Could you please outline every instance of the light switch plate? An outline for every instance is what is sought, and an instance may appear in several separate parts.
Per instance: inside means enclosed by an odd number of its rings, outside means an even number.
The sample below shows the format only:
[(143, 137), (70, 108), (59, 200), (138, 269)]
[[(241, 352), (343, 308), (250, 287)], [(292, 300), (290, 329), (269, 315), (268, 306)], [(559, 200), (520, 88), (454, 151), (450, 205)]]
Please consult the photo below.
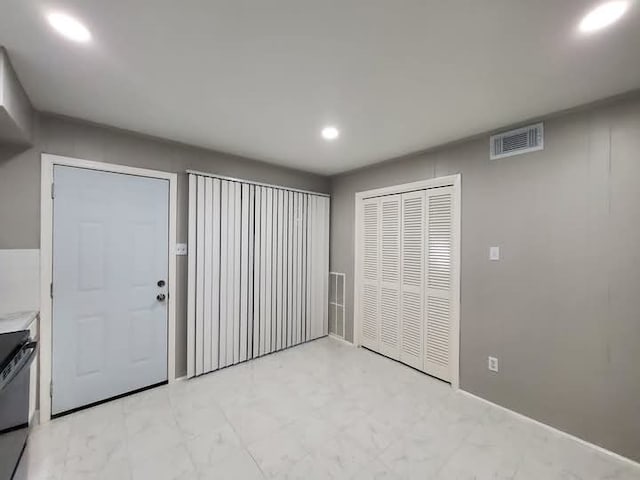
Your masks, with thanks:
[(501, 260), (500, 259), (500, 247), (498, 246), (491, 246), (490, 249), (489, 256), (490, 260), (495, 261)]
[(488, 356), (488, 369), (493, 372), (498, 372), (498, 361), (497, 357)]
[(187, 255), (187, 244), (183, 243), (180, 243), (176, 244), (176, 255)]

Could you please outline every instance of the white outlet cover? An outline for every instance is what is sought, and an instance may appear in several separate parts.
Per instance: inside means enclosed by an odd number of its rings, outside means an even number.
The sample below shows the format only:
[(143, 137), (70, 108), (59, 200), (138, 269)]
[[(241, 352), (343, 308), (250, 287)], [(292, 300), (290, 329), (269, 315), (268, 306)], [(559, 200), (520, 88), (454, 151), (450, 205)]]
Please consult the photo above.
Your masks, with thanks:
[(489, 370), (494, 372), (498, 372), (499, 368), (498, 359), (495, 357), (488, 356), (488, 368)]
[(187, 255), (187, 244), (183, 243), (180, 243), (176, 244), (176, 255)]
[(490, 249), (489, 256), (490, 260), (495, 261), (501, 260), (500, 259), (500, 247), (498, 246), (491, 246)]

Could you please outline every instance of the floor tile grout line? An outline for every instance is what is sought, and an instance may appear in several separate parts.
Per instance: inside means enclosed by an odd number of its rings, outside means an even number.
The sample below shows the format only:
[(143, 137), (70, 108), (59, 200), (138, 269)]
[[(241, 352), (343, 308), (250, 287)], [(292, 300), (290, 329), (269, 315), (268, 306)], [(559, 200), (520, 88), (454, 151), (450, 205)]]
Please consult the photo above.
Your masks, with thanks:
[(221, 408), (222, 415), (226, 418), (225, 419), (240, 441), (245, 452), (250, 456), (260, 472), (262, 476), (265, 480), (268, 478), (257, 461), (256, 460), (249, 449), (244, 438), (237, 432), (236, 428), (227, 416), (226, 412)]

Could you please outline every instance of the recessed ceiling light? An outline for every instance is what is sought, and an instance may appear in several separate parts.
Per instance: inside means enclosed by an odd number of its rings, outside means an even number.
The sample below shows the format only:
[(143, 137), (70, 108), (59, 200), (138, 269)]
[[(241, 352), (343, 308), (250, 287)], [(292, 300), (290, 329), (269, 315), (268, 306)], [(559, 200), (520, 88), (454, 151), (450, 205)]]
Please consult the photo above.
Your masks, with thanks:
[(336, 127), (332, 126), (328, 126), (323, 128), (321, 133), (323, 138), (327, 140), (334, 140), (339, 137), (340, 132), (339, 131)]
[(626, 0), (616, 0), (607, 2), (590, 11), (582, 20), (579, 25), (579, 30), (584, 33), (590, 33), (604, 28), (618, 21), (626, 12), (629, 6), (629, 2)]
[(91, 34), (87, 28), (80, 22), (71, 16), (61, 13), (51, 13), (46, 17), (51, 26), (59, 33), (70, 40), (82, 43), (85, 43), (91, 40)]

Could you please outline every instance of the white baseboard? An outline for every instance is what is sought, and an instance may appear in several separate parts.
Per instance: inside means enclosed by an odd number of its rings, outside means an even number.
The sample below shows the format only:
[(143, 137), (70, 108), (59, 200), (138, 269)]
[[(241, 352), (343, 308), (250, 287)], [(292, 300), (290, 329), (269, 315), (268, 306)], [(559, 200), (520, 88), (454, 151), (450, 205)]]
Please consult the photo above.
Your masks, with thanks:
[(571, 439), (580, 444), (621, 461), (626, 463), (636, 468), (640, 469), (640, 463), (602, 447), (594, 444), (544, 423), (500, 405), (469, 392), (461, 389), (457, 391), (501, 410), (509, 413), (525, 421), (536, 424), (564, 437)]
[(347, 340), (332, 333), (330, 333), (327, 335), (331, 338), (344, 343), (350, 346), (354, 346), (355, 345), (351, 342), (347, 341)]
[(39, 409), (36, 409), (33, 413), (29, 420), (29, 428), (33, 428), (39, 425), (40, 413)]

